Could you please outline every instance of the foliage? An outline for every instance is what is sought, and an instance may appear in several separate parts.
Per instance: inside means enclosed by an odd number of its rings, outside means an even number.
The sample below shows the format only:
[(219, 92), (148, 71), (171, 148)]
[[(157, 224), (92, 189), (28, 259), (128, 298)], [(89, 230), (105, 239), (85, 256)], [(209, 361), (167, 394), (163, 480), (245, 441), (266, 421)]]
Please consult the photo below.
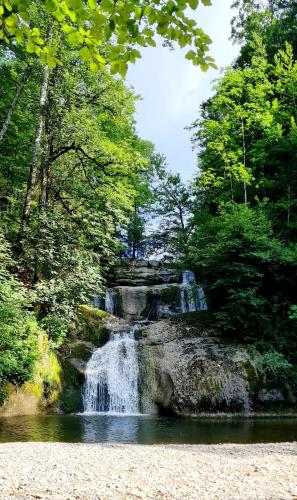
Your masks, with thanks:
[(295, 1), (287, 0), (269, 0), (265, 3), (260, 0), (234, 0), (233, 5), (237, 12), (232, 21), (232, 40), (242, 45), (241, 50), (236, 62), (236, 65), (243, 67), (249, 64), (253, 53), (253, 39), (255, 33), (261, 33), (262, 38), (267, 52), (269, 62), (273, 62), (275, 56), (279, 49), (284, 47), (286, 42), (291, 43), (296, 57), (297, 44), (296, 40), (297, 16), (297, 6)]
[[(1, 279), (2, 357), (0, 386), (3, 387), (7, 379), (20, 383), (30, 377), (30, 370), (36, 355), (35, 345), (38, 328), (42, 328), (48, 335), (52, 346), (58, 347), (65, 341), (79, 319), (77, 305), (81, 303), (91, 304), (94, 294), (103, 290), (105, 277), (110, 266), (115, 260), (122, 247), (118, 239), (118, 229), (125, 226), (141, 190), (140, 186), (146, 186), (145, 178), (150, 168), (152, 145), (137, 136), (134, 126), (134, 111), (136, 96), (124, 86), (123, 81), (102, 71), (98, 74), (87, 69), (79, 62), (77, 49), (72, 50), (63, 37), (55, 42), (63, 65), (49, 70), (21, 49), (13, 53), (3, 46), (0, 53), (1, 72), (0, 77), (0, 123), (8, 125), (1, 138), (0, 189), (1, 227), (4, 237), (0, 252), (3, 267), (0, 272)], [(10, 244), (14, 255), (14, 264), (10, 260), (6, 248)]]
[[(88, 64), (91, 70), (103, 69), (106, 62), (110, 64), (111, 72), (126, 75), (128, 62), (134, 63), (141, 55), (137, 47), (156, 46), (155, 33), (170, 43), (177, 42), (180, 47), (191, 46), (186, 57), (205, 71), (209, 66), (214, 66), (212, 58), (206, 55), (210, 41), (209, 37), (197, 25), (196, 21), (187, 16), (186, 9), (190, 6), (194, 11), (198, 5), (198, 0), (167, 0), (161, 3), (157, 0), (119, 0), (103, 0), (99, 2), (95, 0), (65, 0), (61, 2), (57, 0), (48, 0), (44, 2), (37, 0), (2, 0), (0, 4), (0, 18), (1, 24), (0, 41), (12, 47), (21, 46), (30, 54), (34, 54), (43, 62), (52, 67), (62, 64), (56, 39), (64, 36), (71, 47), (77, 47), (81, 61)], [(202, 0), (203, 5), (210, 5), (210, 0)]]
[(0, 237), (0, 344), (0, 402), (5, 398), (5, 383), (10, 382), (16, 384), (20, 384), (29, 379), (31, 374), (32, 367), (34, 362), (38, 356), (38, 345), (37, 345), (39, 329), (35, 318), (29, 311), (30, 301), (23, 287), (15, 279), (11, 277), (7, 271), (7, 265), (11, 263), (9, 252), (1, 234)]
[(193, 144), (197, 148), (199, 169), (195, 183), (195, 203), (192, 218), (193, 231), (184, 253), (184, 261), (187, 266), (192, 266), (205, 286), (209, 305), (219, 327), (231, 336), (256, 346), (263, 354), (263, 363), (270, 379), (290, 377), (292, 387), (296, 387), (293, 375), (296, 371), (296, 291), (297, 186), (296, 163), (297, 154), (296, 129), (296, 95), (297, 75), (296, 52), (296, 6), (294, 2), (279, 1), (259, 2), (255, 0), (239, 0), (233, 3), (238, 9), (238, 15), (234, 17), (232, 27), (234, 40), (242, 44), (240, 54), (233, 66), (226, 69), (220, 79), (215, 83), (213, 96), (202, 105), (200, 116), (193, 125)]
[(297, 379), (296, 370), (293, 364), (288, 362), (283, 353), (273, 350), (265, 351), (261, 354), (252, 349), (252, 354), (254, 362), (255, 368), (265, 376), (265, 382), (268, 389), (280, 388), (289, 401), (294, 401), (294, 395), (292, 398), (292, 393), (296, 392), (297, 386)]
[[(195, 231), (190, 247), (190, 253), (198, 273), (205, 281), (207, 287), (209, 304), (221, 329), (246, 341), (256, 343), (260, 346), (265, 342), (276, 348), (284, 348), (285, 336), (289, 328), (288, 317), (290, 306), (294, 300), (294, 276), (296, 272), (296, 247), (288, 248), (273, 235), (272, 227), (264, 207), (252, 209), (244, 205), (229, 204), (222, 208), (219, 215), (205, 220), (200, 219), (199, 229)], [(279, 337), (281, 330), (283, 337)]]
[(155, 155), (154, 160), (154, 170), (155, 174), (154, 183), (154, 203), (151, 208), (151, 212), (155, 220), (155, 231), (154, 229), (151, 243), (152, 251), (158, 251), (166, 254), (168, 258), (174, 258), (175, 261), (187, 251), (187, 245), (192, 229), (190, 217), (193, 209), (194, 203), (191, 187), (187, 185), (182, 180), (179, 174), (175, 174), (166, 169), (166, 164), (165, 157), (161, 155)]

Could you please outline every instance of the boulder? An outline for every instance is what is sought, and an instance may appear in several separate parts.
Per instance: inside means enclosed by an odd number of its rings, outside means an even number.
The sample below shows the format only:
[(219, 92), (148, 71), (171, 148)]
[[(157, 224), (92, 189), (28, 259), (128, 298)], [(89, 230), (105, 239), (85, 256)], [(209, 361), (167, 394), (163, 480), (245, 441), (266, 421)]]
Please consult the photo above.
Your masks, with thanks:
[(168, 284), (145, 286), (118, 286), (109, 291), (114, 303), (114, 313), (119, 316), (129, 321), (135, 321), (143, 319), (148, 319), (154, 321), (172, 316), (181, 312), (180, 297), (180, 286), (176, 283)]
[(197, 414), (205, 412), (232, 411), (240, 411), (249, 412), (252, 404), (260, 377), (253, 365), (253, 361), (245, 347), (229, 343), (225, 340), (214, 330), (205, 326), (201, 320), (202, 313), (192, 313), (153, 323), (140, 331), (139, 348), (142, 409), (146, 411), (158, 411), (182, 415)]

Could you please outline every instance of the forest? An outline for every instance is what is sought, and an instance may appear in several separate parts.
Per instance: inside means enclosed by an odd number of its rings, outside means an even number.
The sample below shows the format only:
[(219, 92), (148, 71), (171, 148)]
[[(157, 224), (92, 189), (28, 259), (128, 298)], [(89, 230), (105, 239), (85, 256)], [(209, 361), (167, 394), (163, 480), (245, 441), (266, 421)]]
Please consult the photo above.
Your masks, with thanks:
[[(188, 15), (188, 8), (196, 9), (198, 0), (135, 1), (53, 0), (0, 0), (0, 399), (5, 401), (7, 382), (19, 385), (30, 379), (33, 366), (39, 355), (38, 342), (40, 332), (46, 332), (52, 351), (60, 351), (80, 320), (79, 305), (92, 303), (94, 294), (104, 293), (110, 269), (121, 257), (132, 259), (164, 254), (173, 268), (193, 270), (205, 291), (209, 308), (207, 319), (233, 341), (245, 343), (258, 352), (268, 376), (286, 387), (293, 399), (297, 394), (297, 301), (296, 297), (297, 263), (297, 3), (290, 0), (235, 0), (232, 27), (232, 40), (240, 45), (239, 55), (214, 84), (212, 96), (198, 109), (196, 121), (188, 126), (197, 156), (197, 169), (194, 180), (187, 184), (167, 166), (165, 157), (137, 133), (135, 115), (137, 96), (125, 82), (128, 65), (138, 61), (143, 47), (155, 45), (157, 36), (170, 48), (187, 47), (186, 58), (203, 71), (220, 64), (209, 56), (210, 39)], [(209, 0), (203, 0), (203, 4), (212, 8)]]

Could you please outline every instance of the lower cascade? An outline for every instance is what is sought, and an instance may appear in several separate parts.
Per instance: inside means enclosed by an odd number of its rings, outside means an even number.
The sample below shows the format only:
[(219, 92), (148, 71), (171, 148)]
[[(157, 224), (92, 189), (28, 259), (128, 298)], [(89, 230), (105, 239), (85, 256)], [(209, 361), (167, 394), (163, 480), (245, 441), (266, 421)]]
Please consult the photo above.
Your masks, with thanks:
[(138, 377), (139, 371), (135, 337), (135, 333), (132, 327), (131, 331), (116, 333), (112, 333), (109, 340), (105, 345), (94, 352), (88, 363), (86, 368), (84, 389), (83, 390), (83, 407), (85, 413), (92, 413), (96, 412), (130, 414), (139, 413)]

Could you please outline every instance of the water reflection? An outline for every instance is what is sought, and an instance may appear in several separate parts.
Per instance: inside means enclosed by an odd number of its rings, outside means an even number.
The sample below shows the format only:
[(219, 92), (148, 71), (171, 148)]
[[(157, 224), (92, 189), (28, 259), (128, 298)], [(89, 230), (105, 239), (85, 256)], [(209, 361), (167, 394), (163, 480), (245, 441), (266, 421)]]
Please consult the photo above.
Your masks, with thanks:
[(189, 444), (243, 443), (296, 441), (297, 437), (297, 418), (178, 418), (174, 418), (151, 416), (124, 416), (102, 415), (58, 415), (54, 416), (36, 416), (0, 418), (0, 442), (25, 441), (52, 441), (75, 442), (113, 442), (151, 444), (165, 444), (170, 443)]
[(82, 441), (85, 442), (114, 442), (137, 443), (140, 435), (140, 425), (142, 418), (133, 416), (124, 416), (99, 415), (93, 415), (89, 416), (83, 416), (83, 421), (84, 431)]

